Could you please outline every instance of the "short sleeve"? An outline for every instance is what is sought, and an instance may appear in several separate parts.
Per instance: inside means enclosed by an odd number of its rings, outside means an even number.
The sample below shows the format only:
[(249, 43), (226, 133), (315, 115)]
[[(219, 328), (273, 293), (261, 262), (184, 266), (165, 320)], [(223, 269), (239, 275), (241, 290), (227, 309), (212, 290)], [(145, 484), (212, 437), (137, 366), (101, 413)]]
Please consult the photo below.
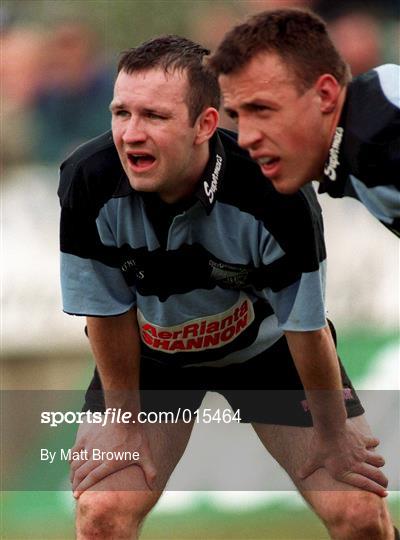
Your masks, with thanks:
[(311, 331), (326, 327), (325, 291), (326, 281), (326, 254), (323, 230), (322, 213), (311, 186), (294, 195), (279, 201), (281, 205), (275, 215), (264, 220), (265, 234), (269, 234), (269, 241), (262, 243), (262, 253), (260, 253), (263, 265), (259, 270), (258, 294), (269, 302), (278, 320), (281, 331)]
[(297, 281), (279, 291), (275, 292), (269, 289), (264, 290), (266, 297), (271, 304), (277, 317), (280, 328), (284, 331), (311, 331), (326, 327), (325, 298), (326, 268), (326, 263), (324, 260), (315, 271), (302, 273)]
[(90, 185), (82, 167), (63, 167), (61, 171), (59, 195), (61, 204), (60, 237), (61, 262), (60, 266), (63, 309), (66, 313), (77, 315), (98, 316), (112, 316), (124, 313), (136, 304), (136, 295), (135, 288), (127, 284), (121, 272), (117, 247), (112, 245), (112, 234), (105, 244), (99, 234), (98, 213), (104, 202), (95, 198), (97, 194), (90, 191)]

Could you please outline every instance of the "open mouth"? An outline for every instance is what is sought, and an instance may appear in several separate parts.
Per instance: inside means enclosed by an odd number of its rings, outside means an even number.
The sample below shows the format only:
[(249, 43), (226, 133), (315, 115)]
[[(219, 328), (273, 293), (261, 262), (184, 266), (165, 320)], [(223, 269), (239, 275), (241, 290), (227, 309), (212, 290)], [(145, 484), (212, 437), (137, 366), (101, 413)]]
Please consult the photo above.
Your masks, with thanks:
[(275, 164), (281, 159), (277, 157), (264, 157), (258, 159), (258, 163), (262, 166), (270, 166)]
[(278, 157), (262, 157), (258, 159), (257, 160), (257, 161), (261, 168), (262, 173), (266, 176), (271, 177), (272, 177), (278, 173), (279, 171), (281, 159)]
[(128, 160), (132, 168), (136, 171), (142, 171), (147, 170), (152, 167), (155, 162), (155, 157), (150, 154), (133, 153), (131, 154), (127, 154)]

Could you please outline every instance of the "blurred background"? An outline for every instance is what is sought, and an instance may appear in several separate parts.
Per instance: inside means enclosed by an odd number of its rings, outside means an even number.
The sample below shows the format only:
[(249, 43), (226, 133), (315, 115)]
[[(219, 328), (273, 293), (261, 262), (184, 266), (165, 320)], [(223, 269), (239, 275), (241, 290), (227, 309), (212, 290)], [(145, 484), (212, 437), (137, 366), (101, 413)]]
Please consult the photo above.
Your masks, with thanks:
[[(1, 112), (2, 298), (2, 354), (1, 377), (3, 390), (66, 390), (85, 389), (94, 365), (83, 332), (83, 320), (62, 314), (58, 273), (58, 202), (56, 194), (59, 164), (76, 146), (110, 128), (109, 108), (118, 53), (158, 34), (179, 33), (213, 49), (230, 27), (256, 11), (287, 6), (308, 6), (327, 19), (332, 37), (356, 75), (384, 62), (400, 63), (400, 4), (398, 0), (246, 0), (129, 0), (2, 0), (0, 9), (1, 79)], [(338, 328), (340, 354), (356, 388), (371, 390), (398, 390), (400, 386), (399, 358), (399, 242), (356, 201), (321, 198), (327, 232), (328, 264), (327, 302), (329, 315)], [(209, 491), (207, 458), (194, 455), (197, 433), (175, 475), (185, 475), (185, 467), (199, 468), (201, 491), (173, 491), (166, 493), (144, 527), (144, 539), (324, 539), (328, 535), (291, 488), (272, 492), (268, 482), (270, 470), (276, 466), (264, 455), (255, 436), (243, 429), (238, 437), (245, 442), (252, 468), (260, 473), (252, 491), (228, 491), (223, 481), (219, 490)], [(65, 471), (56, 471), (54, 491), (3, 492), (1, 539), (73, 538), (73, 503), (67, 488)], [(209, 438), (211, 462), (217, 455), (225, 477), (235, 474), (235, 465), (223, 459), (237, 442), (237, 432), (230, 426)], [(22, 477), (35, 477), (35, 460), (26, 452), (4, 457), (2, 466), (15, 468)], [(390, 499), (393, 513), (399, 521), (399, 496), (392, 492)], [(221, 406), (218, 396), (209, 395), (206, 407)], [(7, 430), (6, 436), (13, 438), (21, 429), (20, 423)], [(385, 424), (384, 414), (375, 418), (380, 427)], [(221, 124), (231, 127), (224, 116)]]

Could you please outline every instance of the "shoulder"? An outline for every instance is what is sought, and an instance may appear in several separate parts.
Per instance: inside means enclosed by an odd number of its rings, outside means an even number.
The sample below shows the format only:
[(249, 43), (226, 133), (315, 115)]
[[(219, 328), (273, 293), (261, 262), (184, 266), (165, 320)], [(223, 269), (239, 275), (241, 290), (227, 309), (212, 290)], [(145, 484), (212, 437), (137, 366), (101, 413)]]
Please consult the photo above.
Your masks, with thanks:
[(369, 187), (385, 184), (398, 184), (398, 173), (400, 133), (400, 67), (393, 64), (387, 64), (373, 69), (357, 77), (350, 83), (346, 100), (344, 122), (343, 156), (351, 173)]
[(399, 66), (388, 64), (371, 70), (355, 78), (349, 85), (345, 108), (346, 112), (344, 124), (347, 152), (350, 156), (354, 154), (360, 156), (368, 162), (372, 162), (376, 157), (376, 152), (383, 157), (388, 153), (398, 153), (398, 143), (400, 123), (400, 73)]
[(395, 64), (385, 64), (375, 68), (354, 78), (349, 85), (349, 92), (352, 106), (365, 107), (369, 106), (372, 113), (377, 109), (384, 107), (400, 109), (400, 66)]
[(373, 71), (377, 74), (381, 88), (387, 100), (398, 108), (400, 108), (400, 66), (395, 64), (385, 64), (374, 69)]
[(113, 142), (111, 130), (80, 146), (60, 165), (60, 180), (58, 192), (61, 206), (73, 208), (90, 199), (95, 204), (103, 203), (113, 195), (125, 175)]

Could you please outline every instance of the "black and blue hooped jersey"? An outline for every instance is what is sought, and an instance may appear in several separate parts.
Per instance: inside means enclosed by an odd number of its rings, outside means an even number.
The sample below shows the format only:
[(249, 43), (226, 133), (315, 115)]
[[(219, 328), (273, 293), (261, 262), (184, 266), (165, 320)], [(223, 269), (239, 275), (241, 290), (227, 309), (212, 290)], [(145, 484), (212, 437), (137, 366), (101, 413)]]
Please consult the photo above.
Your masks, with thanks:
[(167, 205), (156, 194), (135, 192), (131, 187), (120, 163), (110, 131), (80, 147), (62, 164), (59, 192), (61, 204), (61, 279), (64, 311), (71, 314), (93, 316), (115, 316), (136, 306), (142, 344), (142, 354), (172, 365), (206, 365), (219, 366), (245, 361), (269, 348), (287, 331), (310, 331), (326, 326), (324, 300), (326, 259), (321, 212), (312, 186), (290, 196), (279, 194), (263, 176), (259, 168), (236, 143), (234, 134), (219, 129), (210, 142), (210, 158), (193, 199), (185, 204)]
[(321, 193), (326, 192), (333, 197), (351, 196), (362, 202), (371, 213), (396, 234), (400, 236), (400, 65), (388, 64), (376, 68), (355, 78), (348, 87), (346, 99), (340, 120), (336, 130), (324, 171), (324, 177), (319, 189)]

